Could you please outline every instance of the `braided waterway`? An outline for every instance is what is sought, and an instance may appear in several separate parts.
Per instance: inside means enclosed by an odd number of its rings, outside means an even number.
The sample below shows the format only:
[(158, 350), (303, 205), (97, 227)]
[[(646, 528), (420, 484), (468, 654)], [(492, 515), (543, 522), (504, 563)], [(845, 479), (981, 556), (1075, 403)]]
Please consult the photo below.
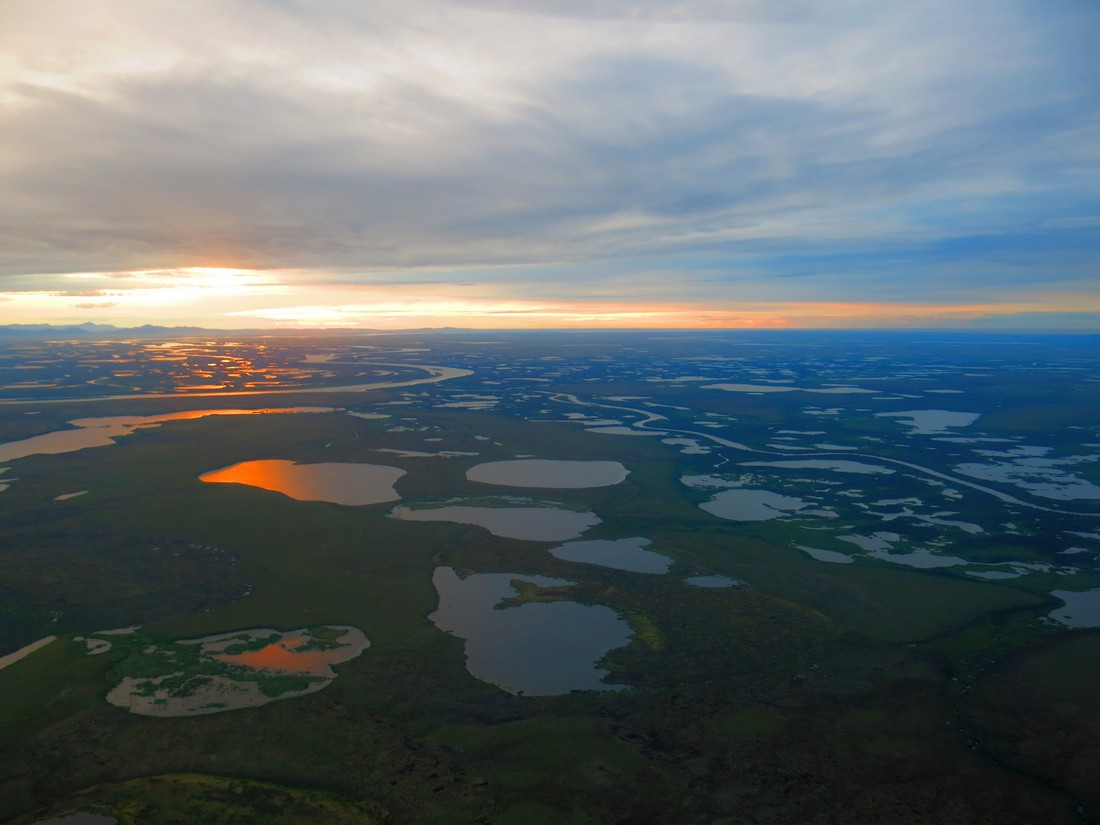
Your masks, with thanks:
[(1026, 501), (1006, 493), (907, 461), (860, 452), (781, 452), (756, 448), (716, 436), (710, 433), (662, 425), (654, 427), (655, 422), (669, 420), (665, 416), (649, 411), (628, 407), (581, 400), (575, 395), (567, 393), (554, 393), (549, 396), (554, 401), (582, 406), (619, 410), (632, 413), (642, 418), (628, 425), (632, 429), (684, 434), (742, 451), (772, 456), (781, 456), (785, 459), (833, 457), (843, 459), (867, 459), (905, 467), (935, 478), (972, 489), (994, 497), (1004, 502), (1031, 509), (1056, 514), (1100, 518), (1100, 513), (1091, 513), (1052, 508)]
[(250, 389), (244, 390), (215, 390), (204, 392), (188, 392), (185, 396), (178, 392), (137, 393), (91, 397), (19, 399), (0, 399), (0, 405), (13, 405), (75, 403), (92, 403), (101, 401), (192, 398), (331, 393), (349, 393), (380, 389), (390, 389), (436, 383), (452, 379), (474, 375), (472, 370), (442, 366), (372, 362), (364, 362), (364, 366), (382, 366), (421, 369), (428, 373), (425, 377), (393, 381), (386, 381), (334, 386)]

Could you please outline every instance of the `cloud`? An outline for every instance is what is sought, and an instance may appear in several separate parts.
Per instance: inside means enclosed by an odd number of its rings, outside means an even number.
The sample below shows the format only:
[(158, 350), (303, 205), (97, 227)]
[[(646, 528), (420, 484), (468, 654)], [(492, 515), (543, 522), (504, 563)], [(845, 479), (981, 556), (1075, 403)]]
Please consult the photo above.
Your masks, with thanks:
[(474, 284), (531, 300), (571, 289), (595, 296), (685, 290), (702, 302), (733, 300), (746, 292), (771, 297), (919, 297), (948, 302), (997, 290), (1078, 289), (1090, 276), (1098, 247), (1088, 232), (1098, 206), (1099, 64), (1086, 32), (1096, 31), (1097, 11), (1083, 3), (925, 2), (893, 5), (847, 0), (828, 10), (807, 2), (504, 2), (256, 2), (129, 5), (106, 1), (93, 13), (68, 0), (41, 5), (19, 0), (1, 41), (18, 69), (0, 69), (0, 279), (5, 291), (71, 288), (66, 273), (109, 272), (119, 288), (141, 270), (142, 289), (195, 266), (298, 272), (294, 282), (333, 287), (378, 284)]

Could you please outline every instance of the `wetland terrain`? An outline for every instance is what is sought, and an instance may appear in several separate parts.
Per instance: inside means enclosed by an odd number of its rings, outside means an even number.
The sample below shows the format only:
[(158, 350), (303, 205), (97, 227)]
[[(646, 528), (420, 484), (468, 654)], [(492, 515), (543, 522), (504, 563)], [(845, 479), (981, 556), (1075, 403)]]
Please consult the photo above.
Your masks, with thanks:
[(0, 348), (0, 823), (27, 825), (78, 814), (92, 822), (635, 823), (1075, 823), (1100, 821), (1100, 697), (1100, 348), (1097, 336), (857, 332), (436, 332), (311, 334), (174, 340), (10, 340)]

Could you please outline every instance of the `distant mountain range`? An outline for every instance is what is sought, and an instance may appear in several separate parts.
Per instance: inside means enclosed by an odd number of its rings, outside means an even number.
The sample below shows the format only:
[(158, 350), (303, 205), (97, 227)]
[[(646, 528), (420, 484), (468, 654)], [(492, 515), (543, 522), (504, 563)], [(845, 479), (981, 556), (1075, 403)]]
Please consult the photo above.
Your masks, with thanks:
[[(0, 325), (0, 339), (38, 339), (77, 338), (94, 339), (214, 336), (277, 335), (299, 335), (315, 333), (353, 335), (380, 331), (367, 328), (281, 328), (215, 329), (191, 326), (163, 326), (148, 324), (136, 327), (118, 327), (113, 325), (85, 322), (73, 325), (35, 324), (18, 324)], [(463, 331), (457, 327), (441, 327), (384, 331), (393, 333)]]
[[(113, 325), (87, 322), (75, 325), (31, 324), (20, 324), (0, 325), (0, 337), (33, 338), (73, 337), (90, 338), (139, 337), (186, 336), (215, 332), (199, 327), (169, 327), (146, 324), (142, 326), (130, 328), (117, 327)], [(233, 331), (217, 330), (222, 334)]]

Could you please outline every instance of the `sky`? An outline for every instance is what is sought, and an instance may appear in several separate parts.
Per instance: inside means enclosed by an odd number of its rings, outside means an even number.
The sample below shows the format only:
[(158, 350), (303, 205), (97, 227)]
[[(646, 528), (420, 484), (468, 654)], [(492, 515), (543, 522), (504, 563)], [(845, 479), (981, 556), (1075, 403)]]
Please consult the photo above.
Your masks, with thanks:
[(0, 0), (0, 323), (186, 324), (217, 328), (326, 327), (646, 327), (1100, 329), (1100, 3), (1084, 0), (385, 0)]

